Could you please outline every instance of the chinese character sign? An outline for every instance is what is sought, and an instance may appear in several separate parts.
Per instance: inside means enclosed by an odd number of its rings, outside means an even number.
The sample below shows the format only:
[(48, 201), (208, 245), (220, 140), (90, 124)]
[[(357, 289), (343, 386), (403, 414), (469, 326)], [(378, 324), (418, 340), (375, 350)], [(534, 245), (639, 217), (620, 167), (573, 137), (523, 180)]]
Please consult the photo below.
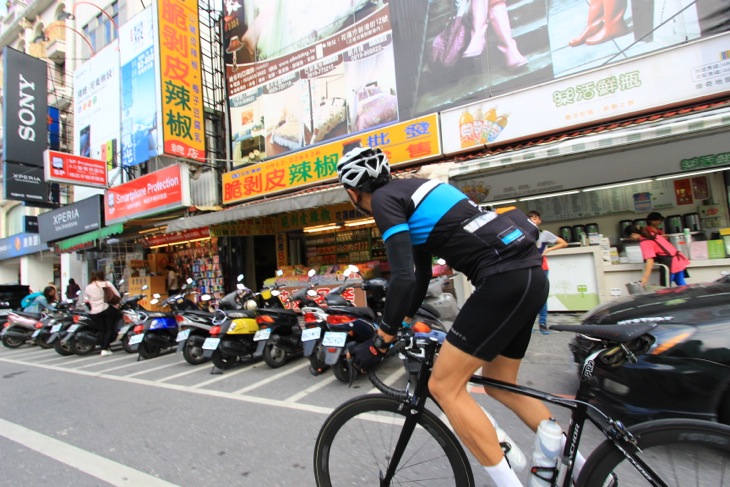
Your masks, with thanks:
[(172, 156), (201, 161), (205, 161), (204, 123), (203, 108), (199, 24), (197, 1), (191, 0), (158, 0), (157, 7), (160, 52), (163, 135), (164, 153)]
[[(270, 160), (223, 174), (223, 203), (228, 204), (269, 194), (293, 189), (336, 179), (336, 166), (343, 153), (343, 143), (332, 142), (293, 154)], [(386, 153), (392, 165), (430, 158), (441, 153), (440, 139), (438, 125), (438, 118), (435, 114), (422, 117), (361, 134), (348, 140), (351, 145), (379, 147)]]

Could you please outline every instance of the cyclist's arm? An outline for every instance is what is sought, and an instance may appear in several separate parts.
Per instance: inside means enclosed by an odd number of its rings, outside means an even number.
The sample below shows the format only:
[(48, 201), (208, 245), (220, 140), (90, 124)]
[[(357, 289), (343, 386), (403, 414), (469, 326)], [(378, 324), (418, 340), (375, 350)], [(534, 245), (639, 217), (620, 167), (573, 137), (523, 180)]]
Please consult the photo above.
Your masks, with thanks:
[(415, 315), (422, 303), (426, 295), (432, 276), (432, 256), (430, 252), (414, 249), (413, 254), (415, 265), (415, 274), (416, 282), (412, 293), (410, 305), (406, 316), (411, 318)]
[(416, 277), (414, 273), (414, 259), (413, 250), (409, 233), (405, 231), (389, 236), (384, 243), (391, 274), (386, 297), (386, 302), (381, 327), (388, 340), (396, 333), (408, 312), (416, 284)]

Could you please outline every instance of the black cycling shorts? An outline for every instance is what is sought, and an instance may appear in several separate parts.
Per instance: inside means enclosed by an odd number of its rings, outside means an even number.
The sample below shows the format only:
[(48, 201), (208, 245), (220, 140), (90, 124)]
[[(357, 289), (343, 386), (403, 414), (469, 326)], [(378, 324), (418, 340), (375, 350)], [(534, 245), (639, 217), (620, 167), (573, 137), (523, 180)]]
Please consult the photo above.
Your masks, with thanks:
[(549, 288), (549, 284), (545, 273), (541, 267), (532, 267), (493, 275), (484, 279), (464, 304), (447, 336), (447, 340), (462, 351), (489, 362), (498, 355), (514, 359), (522, 359), (527, 350), (536, 316), (547, 299)]

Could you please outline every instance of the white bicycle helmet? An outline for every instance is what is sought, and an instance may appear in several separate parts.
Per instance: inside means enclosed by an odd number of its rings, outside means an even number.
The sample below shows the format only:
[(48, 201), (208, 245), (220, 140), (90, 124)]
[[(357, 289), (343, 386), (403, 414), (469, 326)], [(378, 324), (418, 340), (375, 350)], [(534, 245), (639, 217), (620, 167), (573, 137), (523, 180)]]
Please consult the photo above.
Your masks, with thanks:
[(391, 180), (390, 168), (387, 157), (379, 148), (363, 147), (358, 147), (347, 152), (337, 165), (338, 180), (347, 188), (352, 188), (359, 189), (370, 192), (385, 184)]

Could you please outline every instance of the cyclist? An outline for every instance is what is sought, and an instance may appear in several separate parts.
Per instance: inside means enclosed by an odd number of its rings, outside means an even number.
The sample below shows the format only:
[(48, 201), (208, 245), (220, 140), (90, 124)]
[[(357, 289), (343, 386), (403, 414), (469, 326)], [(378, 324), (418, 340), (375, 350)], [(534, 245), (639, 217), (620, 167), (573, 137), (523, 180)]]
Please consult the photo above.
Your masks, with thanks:
[[(520, 364), (528, 346), (535, 317), (547, 298), (549, 285), (542, 267), (542, 258), (536, 247), (538, 229), (523, 213), (515, 209), (502, 213), (484, 212), (455, 187), (435, 180), (416, 178), (392, 179), (386, 155), (378, 148), (362, 147), (348, 151), (337, 166), (338, 177), (355, 208), (361, 212), (373, 216), (383, 238), (391, 273), (382, 324), (374, 338), (353, 348), (351, 356), (356, 367), (366, 371), (378, 364), (401, 325), (409, 323), (425, 296), (432, 273), (432, 254), (441, 257), (454, 269), (466, 275), (476, 288), (457, 316), (440, 351), (428, 386), (462, 441), (475, 456), (496, 484), (502, 486), (522, 485), (510, 467), (499, 444), (494, 427), (465, 387), (469, 379), (480, 367), (484, 376), (516, 384)], [(515, 412), (532, 430), (536, 430), (541, 420), (549, 418), (551, 413), (541, 401), (501, 391), (489, 390), (489, 394)]]

